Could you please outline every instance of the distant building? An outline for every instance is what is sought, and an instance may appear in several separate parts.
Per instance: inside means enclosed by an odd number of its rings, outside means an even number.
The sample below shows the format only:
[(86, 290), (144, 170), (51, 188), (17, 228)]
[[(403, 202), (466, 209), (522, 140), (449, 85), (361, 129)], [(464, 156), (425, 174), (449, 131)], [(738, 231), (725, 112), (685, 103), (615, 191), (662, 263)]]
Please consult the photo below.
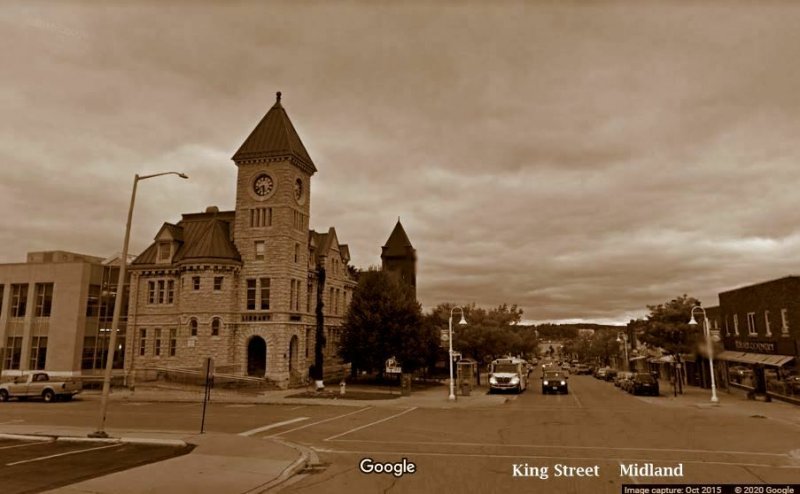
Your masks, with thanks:
[(323, 302), (327, 362), (339, 362), (336, 353), (341, 325), (356, 284), (347, 266), (351, 256), (347, 244), (341, 244), (333, 227), (324, 233), (309, 231), (311, 178), (317, 170), (283, 107), (279, 98), (232, 157), (237, 168), (236, 209), (224, 212), (210, 206), (205, 212), (186, 214), (175, 224), (165, 223), (155, 235), (153, 243), (131, 264), (131, 296), (126, 365), (127, 369), (168, 368), (199, 368), (206, 357), (214, 357), (216, 371), (265, 378), (284, 386), (304, 381), (314, 357), (317, 296)]
[(417, 260), (416, 251), (412, 245), (398, 217), (398, 221), (382, 249), (381, 257), (383, 270), (390, 273), (413, 288), (416, 299), (416, 264)]
[[(28, 252), (26, 263), (0, 264), (0, 334), (2, 343), (0, 365), (3, 375), (16, 375), (33, 370), (44, 370), (56, 376), (100, 375), (105, 364), (119, 272), (119, 258), (104, 259), (99, 257), (62, 251)], [(114, 368), (122, 369), (126, 326), (126, 319), (122, 317), (118, 331), (118, 348), (121, 352), (115, 354)]]

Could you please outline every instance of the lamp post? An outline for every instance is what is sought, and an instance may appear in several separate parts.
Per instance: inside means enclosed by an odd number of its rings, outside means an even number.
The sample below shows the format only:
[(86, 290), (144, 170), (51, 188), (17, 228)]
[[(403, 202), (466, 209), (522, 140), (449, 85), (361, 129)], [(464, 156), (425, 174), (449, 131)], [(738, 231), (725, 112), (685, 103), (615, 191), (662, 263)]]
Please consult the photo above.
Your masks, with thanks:
[(623, 343), (624, 347), (625, 364), (624, 368), (625, 372), (630, 370), (630, 366), (628, 356), (628, 346), (627, 335), (623, 332), (618, 333), (616, 341), (619, 343)]
[(450, 387), (449, 400), (455, 400), (453, 368), (453, 333), (452, 329), (453, 321), (453, 313), (456, 308), (461, 312), (461, 318), (458, 324), (461, 325), (465, 325), (468, 323), (465, 319), (463, 309), (457, 306), (452, 308), (451, 309), (449, 319), (449, 334), (448, 338), (449, 344), (449, 363)]
[(124, 238), (120, 267), (109, 339), (102, 393), (98, 429), (94, 432), (89, 434), (89, 437), (96, 437), (105, 438), (109, 435), (104, 431), (105, 426), (112, 371), (113, 367), (117, 332), (121, 313), (122, 301), (127, 268), (127, 256), (133, 211), (138, 181), (170, 174), (176, 175), (184, 179), (188, 179), (187, 175), (177, 172), (164, 172), (155, 174), (140, 176), (136, 174), (134, 179)]
[(690, 325), (696, 325), (697, 323), (694, 317), (694, 310), (699, 309), (702, 311), (704, 320), (703, 323), (709, 361), (709, 367), (712, 393), (711, 400), (712, 403), (718, 403), (718, 399), (716, 391), (714, 367), (713, 364), (713, 349), (707, 315), (705, 309), (699, 305), (692, 308)]

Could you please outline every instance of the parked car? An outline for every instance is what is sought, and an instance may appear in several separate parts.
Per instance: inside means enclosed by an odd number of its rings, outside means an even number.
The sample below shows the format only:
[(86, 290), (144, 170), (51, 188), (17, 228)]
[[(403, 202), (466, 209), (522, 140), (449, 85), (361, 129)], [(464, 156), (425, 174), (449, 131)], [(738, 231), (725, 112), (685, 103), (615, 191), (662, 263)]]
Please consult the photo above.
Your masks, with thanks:
[(594, 377), (598, 379), (605, 379), (606, 374), (609, 369), (608, 367), (599, 367), (601, 368), (597, 368), (594, 374)]
[(649, 373), (637, 373), (631, 380), (631, 382), (628, 387), (629, 392), (635, 395), (644, 394), (650, 394), (654, 396), (659, 396), (659, 385), (657, 380)]
[(626, 382), (634, 377), (635, 373), (631, 372), (623, 371), (625, 372), (619, 372), (614, 379), (614, 385), (623, 389)]
[(565, 373), (555, 370), (550, 371), (544, 371), (542, 378), (542, 394), (555, 393), (561, 393), (568, 394), (568, 385), (567, 383), (568, 377)]
[(585, 364), (578, 364), (575, 369), (575, 374), (581, 375), (581, 374), (585, 375), (586, 374), (591, 374), (591, 367)]
[(12, 398), (22, 399), (33, 398), (41, 398), (46, 402), (51, 402), (61, 398), (67, 401), (72, 399), (74, 395), (80, 393), (82, 389), (81, 383), (70, 380), (64, 381), (51, 381), (48, 374), (43, 372), (37, 372), (28, 375), (18, 376), (11, 382), (4, 383), (0, 384), (0, 402), (7, 401)]
[(614, 378), (617, 376), (618, 372), (616, 369), (610, 369), (610, 368), (606, 371), (604, 379), (607, 381), (612, 381), (613, 383)]

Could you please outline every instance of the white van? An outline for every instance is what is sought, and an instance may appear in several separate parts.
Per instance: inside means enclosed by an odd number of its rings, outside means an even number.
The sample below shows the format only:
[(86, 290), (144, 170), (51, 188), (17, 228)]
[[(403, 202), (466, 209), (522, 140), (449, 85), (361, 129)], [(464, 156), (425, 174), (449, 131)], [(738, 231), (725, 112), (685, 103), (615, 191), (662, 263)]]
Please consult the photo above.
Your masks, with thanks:
[(496, 359), (490, 364), (489, 373), (490, 392), (505, 390), (511, 390), (520, 393), (527, 388), (528, 380), (528, 365), (526, 361), (522, 359), (510, 357), (506, 358)]

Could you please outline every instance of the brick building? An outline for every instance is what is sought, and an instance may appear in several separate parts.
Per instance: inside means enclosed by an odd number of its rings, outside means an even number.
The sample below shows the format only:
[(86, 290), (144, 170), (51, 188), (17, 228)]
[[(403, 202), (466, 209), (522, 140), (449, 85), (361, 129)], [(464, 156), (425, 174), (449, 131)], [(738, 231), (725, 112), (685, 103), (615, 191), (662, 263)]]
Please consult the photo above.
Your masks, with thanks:
[(201, 213), (184, 214), (178, 223), (165, 223), (156, 234), (153, 242), (131, 265), (131, 296), (128, 320), (126, 368), (199, 368), (206, 356), (214, 357), (217, 371), (270, 379), (282, 386), (304, 379), (314, 358), (314, 341), (318, 295), (323, 307), (327, 361), (333, 363), (343, 317), (356, 284), (348, 265), (350, 254), (347, 244), (340, 244), (334, 227), (322, 234), (309, 229), (312, 177), (317, 170), (281, 103), (279, 92), (277, 100), (232, 158), (238, 171), (234, 211), (220, 211), (214, 206)]
[(782, 278), (747, 286), (724, 292), (719, 294), (719, 327), (725, 351), (719, 359), (747, 364), (761, 364), (773, 367), (779, 367), (795, 364), (800, 354), (800, 276), (789, 276)]

